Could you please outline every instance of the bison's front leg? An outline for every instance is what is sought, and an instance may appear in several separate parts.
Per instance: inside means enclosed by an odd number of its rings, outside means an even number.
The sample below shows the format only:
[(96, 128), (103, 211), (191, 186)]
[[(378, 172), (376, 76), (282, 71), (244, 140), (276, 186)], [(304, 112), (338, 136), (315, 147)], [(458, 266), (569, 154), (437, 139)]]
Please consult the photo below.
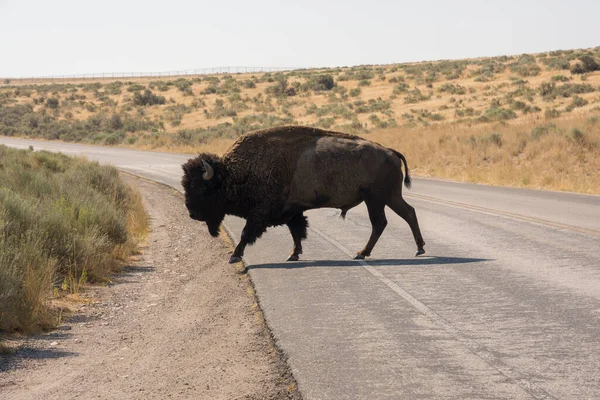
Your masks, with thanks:
[(371, 255), (373, 249), (379, 238), (387, 225), (387, 221), (384, 208), (386, 206), (376, 199), (374, 200), (366, 197), (365, 202), (367, 206), (369, 216), (372, 226), (372, 232), (368, 242), (364, 249), (357, 254), (353, 259), (361, 260)]
[(266, 225), (259, 223), (256, 219), (250, 218), (247, 221), (245, 226), (242, 231), (241, 238), (239, 243), (236, 247), (229, 261), (230, 264), (236, 263), (241, 261), (244, 253), (245, 247), (249, 244), (253, 244), (266, 230)]

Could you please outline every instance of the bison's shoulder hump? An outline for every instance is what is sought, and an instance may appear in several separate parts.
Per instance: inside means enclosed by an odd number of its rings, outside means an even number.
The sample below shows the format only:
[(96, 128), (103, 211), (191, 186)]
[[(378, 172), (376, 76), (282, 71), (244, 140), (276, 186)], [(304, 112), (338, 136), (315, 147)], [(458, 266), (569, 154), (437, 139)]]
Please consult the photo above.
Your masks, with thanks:
[(242, 135), (238, 139), (234, 144), (234, 147), (238, 147), (243, 144), (256, 143), (264, 143), (286, 141), (298, 141), (299, 139), (314, 140), (324, 137), (334, 137), (355, 140), (363, 139), (357, 136), (339, 132), (320, 129), (319, 128), (304, 126), (281, 126), (272, 128), (252, 131)]

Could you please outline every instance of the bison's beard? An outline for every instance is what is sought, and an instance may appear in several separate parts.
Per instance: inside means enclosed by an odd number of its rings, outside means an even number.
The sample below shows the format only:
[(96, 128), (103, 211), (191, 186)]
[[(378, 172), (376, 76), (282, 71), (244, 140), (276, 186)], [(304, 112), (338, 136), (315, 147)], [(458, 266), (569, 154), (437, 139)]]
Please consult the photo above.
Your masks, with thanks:
[(219, 215), (209, 219), (206, 222), (210, 235), (214, 237), (218, 237), (220, 232), (220, 226), (224, 218), (224, 215)]
[(218, 237), (220, 232), (220, 226), (221, 222), (216, 222), (210, 221), (212, 222), (207, 221), (207, 224), (208, 230), (211, 236), (216, 237)]

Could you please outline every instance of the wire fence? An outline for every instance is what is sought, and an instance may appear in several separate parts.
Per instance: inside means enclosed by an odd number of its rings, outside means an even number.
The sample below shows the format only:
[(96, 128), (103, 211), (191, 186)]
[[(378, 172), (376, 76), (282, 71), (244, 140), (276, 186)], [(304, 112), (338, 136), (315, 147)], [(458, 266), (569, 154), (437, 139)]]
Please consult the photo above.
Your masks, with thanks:
[(0, 83), (8, 84), (31, 83), (36, 83), (52, 81), (62, 82), (65, 81), (83, 81), (87, 80), (120, 79), (153, 78), (175, 77), (180, 77), (202, 75), (227, 74), (236, 74), (255, 73), (274, 72), (293, 71), (301, 68), (289, 67), (256, 67), (242, 66), (240, 67), (218, 67), (198, 69), (160, 72), (121, 72), (60, 75), (29, 77), (6, 77), (0, 78)]

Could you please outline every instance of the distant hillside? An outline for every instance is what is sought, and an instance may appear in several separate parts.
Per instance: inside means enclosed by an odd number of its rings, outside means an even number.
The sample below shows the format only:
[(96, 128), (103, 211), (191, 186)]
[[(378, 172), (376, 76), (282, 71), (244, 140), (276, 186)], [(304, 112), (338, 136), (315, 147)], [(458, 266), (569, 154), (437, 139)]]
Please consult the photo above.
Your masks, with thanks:
[(539, 54), (462, 60), (299, 71), (275, 73), (201, 76), (175, 79), (138, 79), (126, 82), (105, 80), (97, 82), (14, 85), (9, 81), (0, 86), (0, 104), (3, 108), (0, 123), (0, 133), (4, 135), (18, 135), (109, 144), (134, 143), (142, 136), (156, 137), (166, 134), (176, 134), (168, 140), (187, 145), (208, 141), (211, 135), (233, 137), (251, 129), (290, 123), (305, 124), (356, 132), (403, 125), (416, 126), (442, 122), (477, 123), (493, 121), (506, 121), (534, 115), (544, 118), (557, 118), (576, 109), (585, 110), (598, 108), (600, 76), (598, 64), (600, 52), (599, 48), (582, 50), (562, 50)]
[[(415, 146), (426, 146), (425, 156), (439, 145), (430, 143), (436, 132), (450, 132), (463, 145), (475, 146), (480, 136), (497, 147), (508, 147), (508, 137), (520, 132), (528, 135), (539, 125), (547, 126), (542, 131), (554, 132), (572, 143), (586, 143), (586, 151), (594, 153), (600, 136), (594, 116), (600, 113), (600, 48), (552, 51), (545, 53), (446, 61), (304, 70), (274, 73), (197, 76), (166, 79), (142, 78), (124, 82), (116, 80), (31, 84), (6, 81), (0, 85), (0, 134), (178, 151), (194, 151), (205, 148), (221, 152), (238, 136), (247, 131), (284, 124), (303, 124), (368, 135), (395, 146), (405, 146), (401, 138), (418, 135), (420, 142), (411, 143), (412, 149), (398, 148), (404, 152), (416, 151)], [(422, 160), (413, 158), (418, 173), (486, 182), (485, 177), (448, 175), (447, 168), (430, 169)], [(600, 190), (542, 183), (534, 179), (519, 183), (509, 182), (499, 183), (583, 191)]]

